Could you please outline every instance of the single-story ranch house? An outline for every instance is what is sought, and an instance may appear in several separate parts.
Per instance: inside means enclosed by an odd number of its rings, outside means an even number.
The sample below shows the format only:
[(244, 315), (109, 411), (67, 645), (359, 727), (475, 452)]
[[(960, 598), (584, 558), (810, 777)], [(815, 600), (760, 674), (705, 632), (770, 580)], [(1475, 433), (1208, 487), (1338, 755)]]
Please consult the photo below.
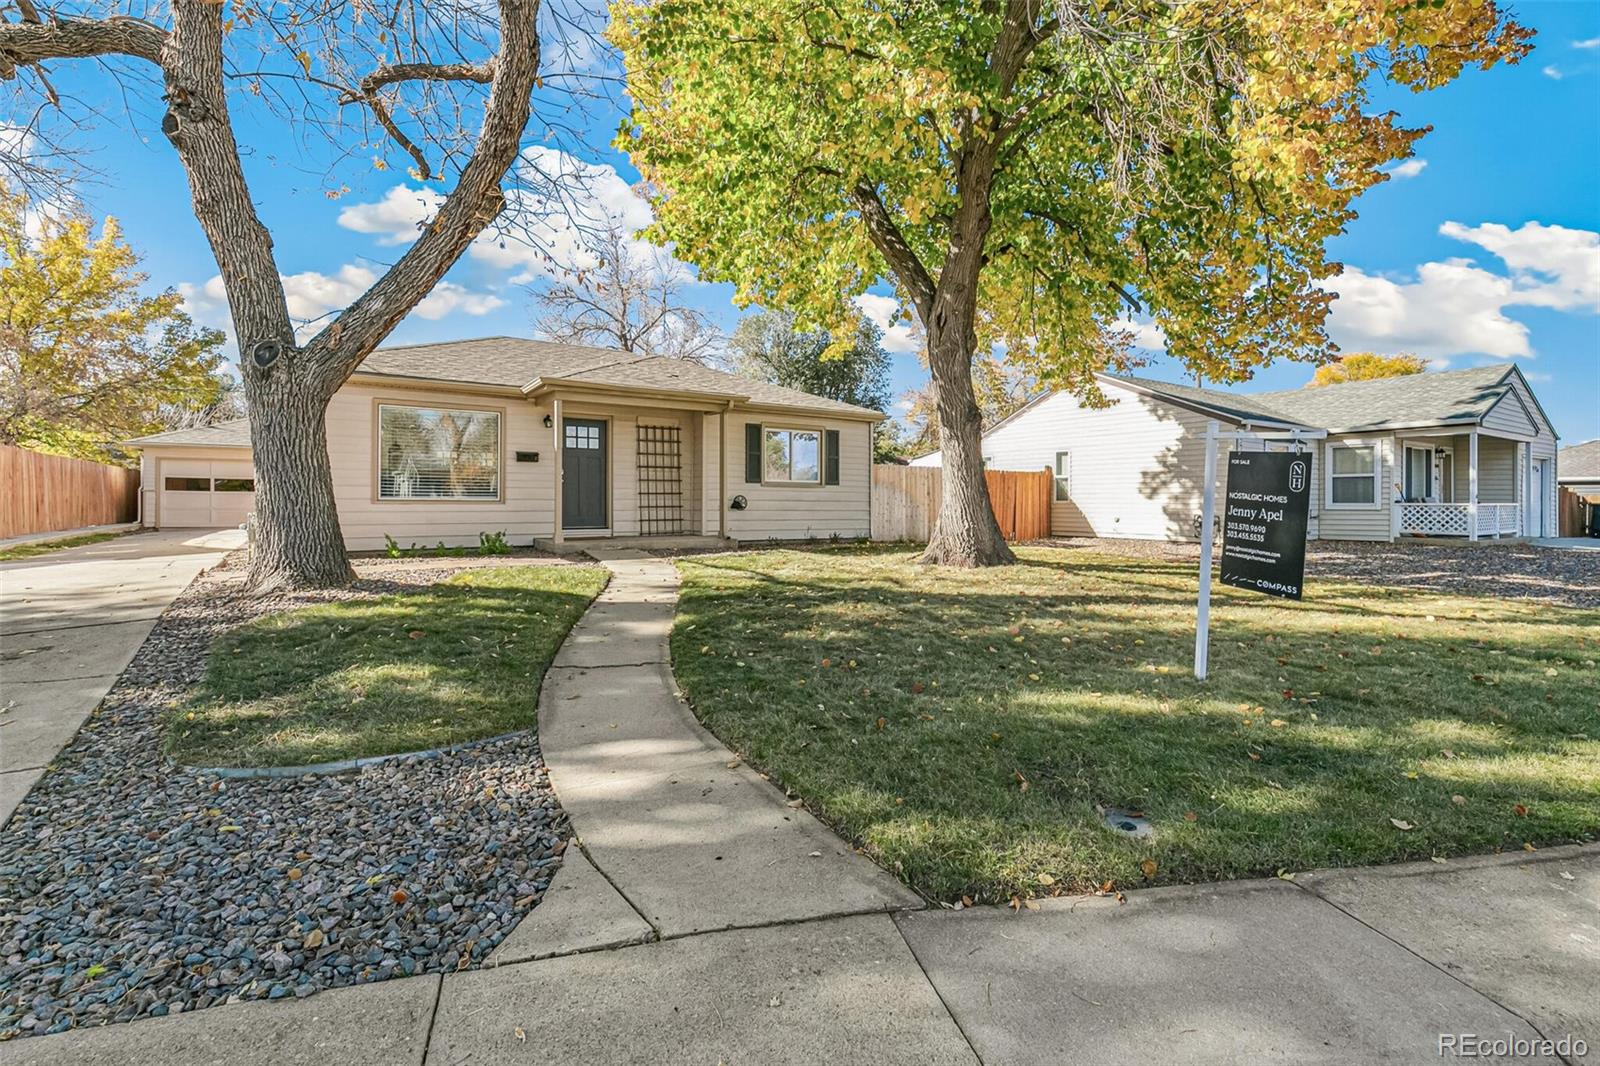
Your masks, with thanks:
[[(1185, 540), (1199, 537), (1206, 427), (1214, 419), (1224, 431), (1260, 432), (1269, 447), (1286, 449), (1291, 431), (1326, 431), (1326, 439), (1306, 441), (1313, 465), (1309, 537), (1386, 542), (1406, 537), (1479, 538), (1556, 535), (1557, 436), (1523, 375), (1515, 366), (1495, 366), (1247, 395), (1109, 374), (1096, 375), (1110, 407), (1088, 408), (1066, 393), (1048, 393), (985, 432), (983, 455), (991, 469), (1051, 469), (1056, 476), (1051, 521), (1053, 535)], [(1222, 499), (1227, 462), (1219, 458), (1218, 499)], [(915, 460), (913, 465), (938, 465), (936, 453)]]
[[(334, 397), (326, 413), (330, 458), (340, 521), (350, 550), (381, 549), (388, 535), (400, 544), (476, 545), (481, 532), (504, 532), (513, 543), (591, 538), (698, 538), (717, 542), (867, 536), (870, 530), (871, 440), (879, 412), (671, 359), (508, 337), (376, 349)], [(162, 433), (128, 442), (142, 450), (143, 522), (159, 528), (239, 525), (253, 508), (254, 477), (248, 423), (241, 420), (209, 427)]]

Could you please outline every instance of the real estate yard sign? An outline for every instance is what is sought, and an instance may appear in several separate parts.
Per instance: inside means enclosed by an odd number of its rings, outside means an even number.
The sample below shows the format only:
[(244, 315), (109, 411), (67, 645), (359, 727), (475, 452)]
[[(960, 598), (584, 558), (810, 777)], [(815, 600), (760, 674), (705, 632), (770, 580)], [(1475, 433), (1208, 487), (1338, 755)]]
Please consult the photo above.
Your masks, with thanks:
[[(1308, 515), (1310, 458), (1298, 451), (1301, 441), (1326, 438), (1326, 431), (1289, 427), (1286, 432), (1296, 452), (1240, 452), (1230, 456), (1222, 576), (1224, 583), (1300, 600), (1304, 573), (1305, 539)], [(1210, 607), (1214, 545), (1216, 466), (1219, 446), (1223, 441), (1266, 443), (1265, 433), (1249, 430), (1222, 432), (1216, 420), (1207, 422), (1201, 524), (1201, 550), (1197, 602), (1194, 676), (1203, 682), (1208, 676)]]
[(1284, 598), (1301, 599), (1304, 574), (1309, 501), (1309, 456), (1298, 453), (1268, 452), (1235, 452), (1229, 455), (1220, 572), (1220, 580), (1225, 584)]

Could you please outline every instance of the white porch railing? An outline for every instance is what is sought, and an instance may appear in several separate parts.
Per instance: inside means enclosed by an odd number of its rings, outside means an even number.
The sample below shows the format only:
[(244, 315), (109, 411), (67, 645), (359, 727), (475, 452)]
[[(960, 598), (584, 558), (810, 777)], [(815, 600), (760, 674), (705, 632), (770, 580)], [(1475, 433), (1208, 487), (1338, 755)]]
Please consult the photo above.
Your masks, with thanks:
[[(1406, 503), (1400, 503), (1399, 530), (1400, 534), (1436, 536), (1453, 536), (1466, 537), (1470, 535), (1469, 505), (1465, 503)], [(1486, 503), (1480, 502), (1478, 506), (1478, 537), (1517, 535), (1521, 532), (1521, 503)]]

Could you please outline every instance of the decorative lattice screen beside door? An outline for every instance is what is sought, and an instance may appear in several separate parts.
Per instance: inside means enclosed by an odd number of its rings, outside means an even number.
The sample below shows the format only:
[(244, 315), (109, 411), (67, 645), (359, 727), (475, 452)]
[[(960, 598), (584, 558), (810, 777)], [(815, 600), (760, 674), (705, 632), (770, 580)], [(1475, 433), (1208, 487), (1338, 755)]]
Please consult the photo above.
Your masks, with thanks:
[(644, 536), (678, 534), (684, 532), (681, 448), (681, 427), (661, 425), (656, 426), (640, 424), (638, 428), (638, 470), (640, 534)]

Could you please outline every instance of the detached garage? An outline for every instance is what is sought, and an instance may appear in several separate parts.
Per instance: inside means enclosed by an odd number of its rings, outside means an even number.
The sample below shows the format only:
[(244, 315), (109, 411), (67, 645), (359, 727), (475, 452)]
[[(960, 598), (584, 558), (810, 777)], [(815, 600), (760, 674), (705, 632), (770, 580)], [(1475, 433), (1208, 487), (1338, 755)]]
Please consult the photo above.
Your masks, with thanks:
[(251, 458), (248, 420), (242, 419), (207, 427), (166, 432), (129, 441), (128, 445), (142, 449), (141, 473), (143, 525), (160, 528), (219, 528), (240, 526), (254, 508), (255, 475)]

